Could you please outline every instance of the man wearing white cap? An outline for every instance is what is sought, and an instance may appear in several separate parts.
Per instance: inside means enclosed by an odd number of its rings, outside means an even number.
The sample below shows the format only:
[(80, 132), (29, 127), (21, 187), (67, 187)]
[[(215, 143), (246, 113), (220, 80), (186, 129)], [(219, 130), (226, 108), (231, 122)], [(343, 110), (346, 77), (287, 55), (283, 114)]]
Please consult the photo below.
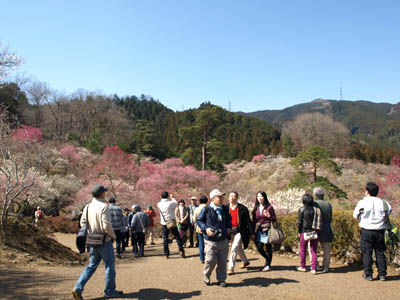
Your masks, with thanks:
[(213, 189), (210, 193), (211, 204), (204, 208), (201, 212), (197, 219), (197, 224), (201, 229), (203, 233), (205, 241), (205, 252), (206, 254), (204, 270), (204, 278), (203, 280), (206, 285), (210, 285), (210, 276), (216, 265), (216, 276), (219, 285), (223, 287), (227, 286), (225, 282), (227, 275), (227, 264), (226, 264), (229, 248), (228, 238), (232, 229), (231, 216), (227, 207), (223, 205), (224, 203), (224, 193), (223, 193), (217, 189)]

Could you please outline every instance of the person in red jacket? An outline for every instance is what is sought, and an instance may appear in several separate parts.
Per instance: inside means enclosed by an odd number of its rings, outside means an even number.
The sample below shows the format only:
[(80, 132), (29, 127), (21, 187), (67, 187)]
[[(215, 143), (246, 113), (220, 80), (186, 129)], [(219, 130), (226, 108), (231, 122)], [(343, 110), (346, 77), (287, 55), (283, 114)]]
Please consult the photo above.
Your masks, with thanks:
[(154, 242), (154, 219), (156, 215), (155, 211), (154, 210), (150, 204), (145, 212), (147, 215), (150, 221), (149, 225), (146, 229), (146, 233), (145, 244), (146, 244), (147, 239), (150, 238), (150, 244), (152, 245), (156, 244)]

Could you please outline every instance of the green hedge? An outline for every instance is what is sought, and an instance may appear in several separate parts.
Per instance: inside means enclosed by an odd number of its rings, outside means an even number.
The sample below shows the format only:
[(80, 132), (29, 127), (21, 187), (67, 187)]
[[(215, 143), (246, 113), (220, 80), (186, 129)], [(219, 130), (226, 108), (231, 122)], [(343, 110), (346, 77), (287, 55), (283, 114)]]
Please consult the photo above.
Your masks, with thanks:
[[(331, 251), (332, 255), (338, 258), (343, 258), (349, 261), (361, 261), (360, 240), (360, 229), (358, 226), (358, 221), (353, 218), (351, 211), (334, 211), (333, 214), (332, 228), (334, 235), (334, 240), (331, 245)], [(297, 214), (291, 214), (289, 215), (282, 215), (278, 217), (278, 219), (285, 234), (285, 238), (283, 245), (286, 251), (293, 251), (293, 249), (298, 249), (299, 245), (299, 241), (297, 227)], [(399, 228), (400, 228), (400, 217), (395, 218), (391, 218), (391, 222)]]

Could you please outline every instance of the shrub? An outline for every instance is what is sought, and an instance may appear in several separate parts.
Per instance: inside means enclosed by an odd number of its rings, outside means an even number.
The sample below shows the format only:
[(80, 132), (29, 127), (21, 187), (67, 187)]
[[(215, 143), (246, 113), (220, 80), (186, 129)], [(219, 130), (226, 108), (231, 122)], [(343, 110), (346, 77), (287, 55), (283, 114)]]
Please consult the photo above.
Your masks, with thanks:
[(22, 125), (21, 128), (15, 130), (12, 134), (13, 138), (23, 142), (35, 142), (37, 143), (42, 142), (43, 138), (43, 134), (40, 128), (37, 128), (25, 125)]
[(256, 163), (260, 163), (265, 161), (266, 157), (266, 155), (264, 154), (261, 154), (254, 156), (251, 161), (251, 162)]

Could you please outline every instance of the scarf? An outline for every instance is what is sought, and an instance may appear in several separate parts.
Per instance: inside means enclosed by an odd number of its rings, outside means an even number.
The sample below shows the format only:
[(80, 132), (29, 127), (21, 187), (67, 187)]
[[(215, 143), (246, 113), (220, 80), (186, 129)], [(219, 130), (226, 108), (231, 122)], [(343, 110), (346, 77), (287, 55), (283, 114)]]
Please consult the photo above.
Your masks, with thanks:
[(215, 210), (218, 216), (218, 221), (221, 222), (222, 222), (222, 213), (221, 215), (222, 210), (222, 206), (218, 206), (214, 204), (216, 203), (212, 202), (211, 201), (210, 207)]

